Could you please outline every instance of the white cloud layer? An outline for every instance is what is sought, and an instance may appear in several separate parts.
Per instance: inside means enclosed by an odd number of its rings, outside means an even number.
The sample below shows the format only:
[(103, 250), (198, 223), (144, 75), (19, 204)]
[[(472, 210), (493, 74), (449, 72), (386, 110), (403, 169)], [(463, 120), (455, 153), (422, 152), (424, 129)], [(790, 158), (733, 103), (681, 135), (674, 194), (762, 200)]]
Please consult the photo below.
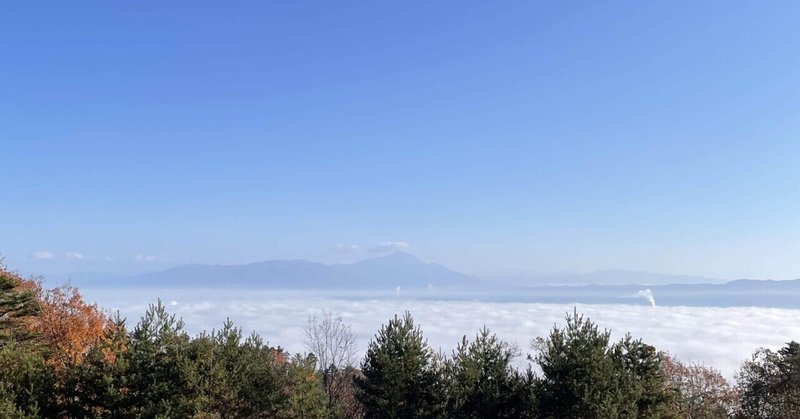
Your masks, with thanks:
[[(303, 327), (308, 317), (329, 310), (341, 316), (353, 326), (361, 354), (381, 325), (396, 314), (410, 311), (433, 347), (450, 352), (464, 334), (472, 337), (484, 324), (504, 340), (517, 343), (527, 354), (529, 342), (537, 336), (546, 336), (554, 324), (563, 325), (565, 313), (572, 311), (574, 305), (459, 301), (442, 301), (395, 299), (379, 299), (361, 300), (306, 296), (300, 293), (281, 293), (249, 290), (173, 291), (94, 292), (85, 290), (87, 297), (96, 300), (100, 305), (120, 312), (129, 318), (128, 324), (132, 328), (149, 304), (159, 298), (170, 303), (170, 310), (183, 317), (190, 333), (219, 328), (224, 320), (229, 317), (247, 332), (255, 330), (272, 344), (281, 346), (293, 352), (303, 351)], [(686, 361), (697, 361), (720, 369), (730, 378), (743, 362), (759, 347), (777, 348), (792, 339), (800, 339), (800, 310), (741, 307), (736, 308), (686, 307), (654, 307), (642, 305), (576, 305), (577, 309), (603, 328), (611, 329), (613, 339), (621, 338), (627, 332)]]
[(390, 241), (377, 245), (371, 248), (370, 251), (374, 253), (385, 253), (397, 251), (402, 251), (406, 250), (410, 247), (408, 243), (404, 241)]

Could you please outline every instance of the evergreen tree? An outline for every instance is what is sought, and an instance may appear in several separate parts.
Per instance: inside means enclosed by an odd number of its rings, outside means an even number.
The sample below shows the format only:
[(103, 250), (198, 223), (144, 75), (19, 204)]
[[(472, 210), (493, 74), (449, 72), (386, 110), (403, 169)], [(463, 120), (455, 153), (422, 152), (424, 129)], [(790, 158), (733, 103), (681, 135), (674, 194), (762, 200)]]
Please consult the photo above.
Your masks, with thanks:
[(181, 368), (187, 380), (187, 384), (192, 400), (192, 410), (197, 414), (208, 415), (216, 414), (221, 418), (234, 418), (239, 408), (240, 376), (242, 366), (240, 361), (241, 349), (241, 330), (234, 327), (231, 321), (227, 320), (220, 331), (212, 331), (210, 335), (203, 333), (192, 340), (188, 345), (186, 354), (180, 361)]
[(240, 385), (240, 414), (244, 417), (266, 417), (275, 416), (277, 412), (285, 406), (288, 401), (282, 389), (285, 384), (285, 380), (280, 368), (285, 364), (285, 358), (282, 349), (271, 347), (265, 344), (259, 335), (253, 333), (245, 342), (242, 348), (240, 359), (243, 366), (239, 373)]
[(322, 380), (322, 374), (317, 372), (317, 360), (313, 354), (303, 355), (297, 354), (286, 365), (286, 385), (285, 389), (288, 399), (288, 406), (278, 415), (282, 418), (320, 419), (329, 417), (328, 400)]
[(35, 289), (30, 282), (23, 281), (17, 274), (7, 270), (0, 258), (0, 346), (12, 339), (18, 343), (29, 341), (35, 337), (27, 323), (42, 312), (36, 298)]
[(741, 416), (748, 418), (772, 418), (779, 419), (800, 417), (800, 343), (793, 341), (777, 351), (762, 349), (755, 353), (751, 361), (744, 364), (738, 379), (742, 391)]
[(554, 328), (548, 338), (538, 342), (539, 352), (535, 359), (541, 368), (543, 375), (539, 389), (540, 411), (545, 417), (554, 418), (576, 417), (609, 418), (624, 418), (637, 417), (636, 399), (629, 396), (630, 384), (610, 355), (609, 340), (611, 334), (607, 331), (599, 331), (596, 325), (576, 312), (572, 315), (567, 315), (565, 329)]
[(611, 356), (620, 376), (620, 384), (624, 397), (635, 404), (635, 411), (627, 413), (624, 416), (644, 418), (659, 418), (676, 417), (672, 409), (676, 400), (677, 393), (670, 384), (664, 368), (664, 355), (660, 353), (652, 346), (644, 343), (639, 339), (633, 339), (629, 334), (623, 339), (612, 346)]
[(470, 343), (465, 335), (453, 355), (452, 361), (448, 363), (448, 379), (449, 387), (448, 416), (454, 418), (511, 418), (534, 417), (534, 412), (530, 382), (510, 364), (517, 352), (507, 344), (499, 340), (484, 327)]
[(53, 381), (52, 375), (39, 351), (28, 346), (21, 346), (12, 340), (0, 346), (0, 418), (31, 418), (43, 416), (49, 409), (52, 395)]
[(185, 371), (179, 363), (188, 350), (189, 337), (183, 330), (183, 322), (167, 312), (160, 299), (156, 305), (151, 305), (131, 334), (129, 349), (126, 353), (126, 379), (129, 384), (126, 400), (128, 404), (126, 411), (134, 417), (187, 417), (191, 414), (190, 392)]
[(187, 385), (190, 392), (192, 409), (195, 415), (224, 418), (263, 416), (273, 416), (285, 407), (287, 399), (282, 393), (282, 375), (275, 363), (274, 350), (264, 346), (256, 335), (242, 342), (242, 329), (236, 328), (229, 319), (219, 331), (214, 331), (209, 335), (204, 333), (192, 340), (188, 346), (187, 354), (180, 362), (181, 368), (187, 378)]
[(63, 400), (62, 416), (73, 417), (112, 418), (123, 417), (130, 412), (126, 411), (128, 392), (128, 357), (129, 335), (125, 325), (125, 320), (117, 315), (113, 320), (111, 325), (106, 331), (106, 338), (99, 341), (87, 353), (81, 363), (69, 365), (66, 371)]
[(363, 405), (366, 418), (435, 418), (442, 412), (443, 394), (441, 380), (433, 364), (433, 354), (419, 328), (415, 326), (409, 312), (401, 318), (395, 317), (382, 327), (374, 340), (370, 342), (362, 367), (363, 376), (357, 379), (358, 397)]

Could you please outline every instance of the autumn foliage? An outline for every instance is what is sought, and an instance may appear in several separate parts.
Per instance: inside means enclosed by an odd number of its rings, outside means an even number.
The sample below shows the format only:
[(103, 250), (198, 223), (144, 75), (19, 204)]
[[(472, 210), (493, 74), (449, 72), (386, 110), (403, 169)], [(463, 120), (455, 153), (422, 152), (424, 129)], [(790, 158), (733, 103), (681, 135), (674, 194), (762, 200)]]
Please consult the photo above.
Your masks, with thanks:
[(113, 326), (110, 317), (95, 304), (89, 304), (84, 301), (77, 288), (70, 285), (64, 285), (58, 288), (46, 289), (39, 282), (34, 285), (41, 314), (29, 323), (32, 331), (38, 335), (40, 340), (49, 350), (48, 362), (57, 369), (69, 364), (76, 364), (81, 362), (89, 349), (107, 336), (109, 328)]
[(739, 390), (721, 375), (720, 371), (696, 363), (686, 364), (670, 356), (665, 356), (663, 366), (672, 387), (678, 391), (680, 396), (677, 400), (677, 409), (683, 418), (724, 418), (732, 416), (738, 407), (740, 396)]

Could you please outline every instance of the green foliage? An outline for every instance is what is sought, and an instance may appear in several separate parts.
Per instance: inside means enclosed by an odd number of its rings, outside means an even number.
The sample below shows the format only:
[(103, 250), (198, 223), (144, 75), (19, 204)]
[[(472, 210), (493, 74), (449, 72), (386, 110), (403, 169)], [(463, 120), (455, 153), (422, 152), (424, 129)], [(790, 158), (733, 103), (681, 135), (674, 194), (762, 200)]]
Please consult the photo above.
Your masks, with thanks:
[(415, 327), (411, 315), (407, 313), (401, 318), (395, 317), (382, 327), (375, 339), (370, 343), (362, 367), (363, 376), (357, 379), (358, 398), (363, 405), (366, 418), (429, 418), (436, 417), (443, 411), (443, 386), (438, 372), (433, 363), (433, 354), (419, 328)]
[(52, 394), (52, 375), (45, 365), (44, 358), (33, 348), (18, 345), (12, 341), (0, 346), (0, 417), (16, 418), (39, 417), (42, 408), (47, 406), (49, 398)]
[(800, 343), (793, 341), (777, 351), (762, 349), (755, 353), (752, 360), (744, 365), (738, 378), (739, 384), (742, 389), (741, 416), (749, 418), (795, 418), (800, 417)]
[(61, 400), (61, 416), (76, 417), (111, 418), (134, 416), (131, 411), (132, 402), (128, 399), (130, 393), (128, 387), (131, 371), (129, 364), (128, 349), (130, 338), (125, 326), (125, 321), (117, 315), (112, 326), (106, 331), (107, 337), (89, 350), (81, 363), (68, 365), (65, 371), (65, 383)]
[(210, 335), (202, 334), (190, 342), (186, 355), (180, 362), (181, 368), (185, 375), (189, 392), (192, 397), (192, 410), (196, 415), (226, 418), (275, 415), (286, 402), (286, 397), (282, 395), (282, 377), (275, 360), (277, 351), (264, 345), (257, 336), (252, 336), (243, 342), (241, 329), (235, 328), (229, 319), (220, 331), (213, 331)]
[(36, 337), (22, 324), (27, 318), (38, 315), (40, 311), (34, 290), (22, 288), (22, 279), (16, 274), (7, 270), (0, 259), (0, 347), (8, 340), (13, 340), (19, 343), (28, 341)]
[(130, 336), (129, 348), (124, 357), (128, 385), (125, 409), (133, 416), (154, 417), (187, 417), (191, 411), (189, 396), (190, 392), (187, 374), (181, 363), (187, 354), (190, 338), (183, 330), (183, 322), (167, 312), (163, 304), (159, 300), (156, 305), (151, 305)]
[(470, 342), (464, 337), (454, 353), (451, 361), (447, 363), (449, 389), (448, 416), (455, 418), (512, 418), (533, 417), (535, 407), (533, 403), (530, 382), (510, 364), (517, 354), (514, 348), (499, 340), (484, 327), (477, 335), (474, 341)]
[(288, 398), (288, 407), (281, 413), (280, 418), (325, 418), (329, 416), (328, 403), (328, 397), (322, 384), (322, 375), (317, 372), (317, 361), (314, 355), (303, 356), (297, 353), (286, 366), (287, 385), (285, 391)]
[(599, 331), (596, 325), (576, 313), (567, 316), (565, 329), (554, 328), (548, 339), (538, 341), (539, 352), (535, 359), (540, 366), (544, 376), (540, 383), (540, 411), (547, 417), (594, 417), (613, 418), (664, 417), (669, 416), (669, 390), (662, 372), (660, 355), (651, 347), (628, 337), (617, 344), (609, 346), (610, 332)]
[(663, 418), (675, 416), (671, 409), (675, 402), (677, 394), (671, 386), (664, 370), (663, 357), (653, 346), (643, 343), (640, 339), (634, 340), (630, 335), (626, 335), (624, 339), (612, 346), (610, 354), (614, 364), (622, 378), (620, 382), (624, 385), (624, 397), (635, 403), (635, 410), (625, 415), (629, 417)]
[(265, 344), (257, 334), (252, 334), (243, 344), (240, 360), (243, 367), (240, 373), (241, 386), (239, 392), (240, 413), (245, 417), (261, 417), (268, 416), (282, 409), (286, 402), (286, 396), (282, 390), (285, 383), (285, 379), (282, 373), (281, 368), (285, 362), (285, 356), (280, 348), (274, 348)]

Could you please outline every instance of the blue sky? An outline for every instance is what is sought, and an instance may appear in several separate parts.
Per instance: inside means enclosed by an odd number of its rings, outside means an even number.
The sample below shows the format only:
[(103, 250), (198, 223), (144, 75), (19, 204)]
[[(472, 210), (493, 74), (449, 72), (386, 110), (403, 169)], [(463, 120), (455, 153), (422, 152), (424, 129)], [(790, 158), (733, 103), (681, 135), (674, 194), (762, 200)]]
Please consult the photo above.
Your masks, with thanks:
[(326, 262), (347, 262), (397, 248), (468, 273), (495, 276), (619, 268), (731, 278), (800, 278), (800, 6), (795, 2), (433, 2), (106, 2), (5, 4), (0, 12), (0, 149), (1, 160), (0, 251), (12, 268), (55, 276), (91, 272), (112, 276), (194, 262), (237, 263), (276, 258), (305, 258)]

